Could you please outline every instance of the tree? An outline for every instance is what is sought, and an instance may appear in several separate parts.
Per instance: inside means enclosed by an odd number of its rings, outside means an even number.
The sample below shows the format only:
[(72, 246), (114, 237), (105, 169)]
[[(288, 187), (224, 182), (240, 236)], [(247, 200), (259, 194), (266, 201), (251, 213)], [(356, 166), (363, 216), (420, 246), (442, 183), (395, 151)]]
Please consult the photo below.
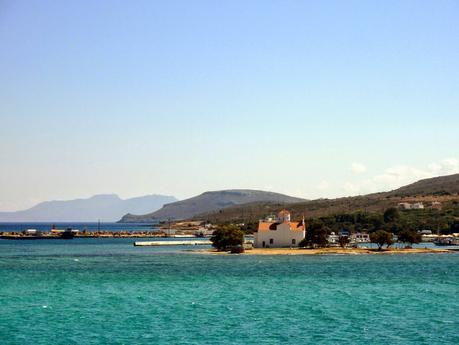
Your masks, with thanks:
[(421, 234), (416, 233), (418, 232), (408, 230), (404, 230), (398, 233), (398, 241), (406, 243), (409, 243), (410, 245), (421, 242), (422, 238)]
[(345, 248), (347, 244), (349, 244), (350, 241), (348, 236), (339, 236), (339, 237), (338, 241), (340, 246), (343, 248)]
[(393, 207), (392, 207), (390, 208), (389, 208), (385, 211), (383, 216), (385, 224), (386, 223), (394, 222), (400, 218), (400, 214), (397, 208)]
[(244, 241), (244, 234), (237, 225), (224, 225), (219, 227), (213, 232), (213, 236), (210, 238), (213, 247), (220, 251), (231, 249), (231, 247), (242, 246)]
[(306, 246), (313, 247), (317, 246), (322, 247), (326, 246), (328, 243), (327, 237), (329, 230), (324, 224), (321, 220), (313, 220), (309, 225), (306, 230), (306, 235), (305, 239), (300, 242), (299, 246), (306, 247)]
[(370, 239), (371, 243), (376, 243), (378, 246), (378, 250), (382, 250), (383, 245), (387, 244), (387, 248), (388, 247), (393, 244), (392, 234), (383, 230), (379, 230), (370, 234)]

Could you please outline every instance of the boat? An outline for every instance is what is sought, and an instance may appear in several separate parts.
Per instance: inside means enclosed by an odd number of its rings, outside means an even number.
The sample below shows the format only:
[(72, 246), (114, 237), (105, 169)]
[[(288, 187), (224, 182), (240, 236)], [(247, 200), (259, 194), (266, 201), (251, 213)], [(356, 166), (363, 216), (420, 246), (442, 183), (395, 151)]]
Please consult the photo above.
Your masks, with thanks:
[(451, 237), (438, 237), (433, 243), (438, 246), (455, 246), (459, 245), (459, 238)]

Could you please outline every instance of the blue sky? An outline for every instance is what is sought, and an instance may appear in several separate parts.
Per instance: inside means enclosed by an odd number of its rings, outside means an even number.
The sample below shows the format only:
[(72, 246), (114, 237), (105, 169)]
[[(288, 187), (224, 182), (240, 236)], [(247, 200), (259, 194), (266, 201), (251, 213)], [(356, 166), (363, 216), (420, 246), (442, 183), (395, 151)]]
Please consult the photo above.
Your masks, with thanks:
[(308, 198), (343, 196), (390, 189), (425, 177), (459, 172), (459, 68), (459, 2), (450, 1), (232, 1), (227, 3), (212, 1), (4, 1), (0, 2), (0, 210), (22, 209), (42, 200), (84, 197), (100, 193), (117, 193), (123, 197), (155, 193), (170, 194), (182, 199), (209, 190), (232, 188), (266, 189)]

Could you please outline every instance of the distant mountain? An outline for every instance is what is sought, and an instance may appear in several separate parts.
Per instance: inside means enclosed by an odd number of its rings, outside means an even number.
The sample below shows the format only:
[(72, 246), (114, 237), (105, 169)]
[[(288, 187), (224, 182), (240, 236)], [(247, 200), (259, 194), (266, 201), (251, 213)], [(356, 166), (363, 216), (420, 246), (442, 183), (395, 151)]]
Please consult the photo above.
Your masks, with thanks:
[(227, 190), (206, 192), (200, 195), (184, 200), (164, 205), (160, 210), (143, 215), (126, 214), (119, 222), (150, 222), (156, 220), (165, 220), (170, 218), (174, 220), (187, 219), (203, 213), (221, 210), (232, 206), (255, 202), (270, 202), (280, 204), (287, 204), (304, 201), (304, 199), (289, 196), (277, 193), (253, 190), (234, 190)]
[(49, 201), (40, 203), (29, 209), (21, 211), (11, 212), (0, 212), (0, 222), (94, 222), (99, 220), (107, 222), (118, 220), (127, 213), (136, 213), (140, 214), (160, 209), (164, 204), (173, 202), (177, 200), (174, 196), (154, 195), (150, 195), (132, 198), (123, 200), (114, 194), (108, 194), (106, 195), (98, 195), (85, 199), (79, 199), (63, 201)]

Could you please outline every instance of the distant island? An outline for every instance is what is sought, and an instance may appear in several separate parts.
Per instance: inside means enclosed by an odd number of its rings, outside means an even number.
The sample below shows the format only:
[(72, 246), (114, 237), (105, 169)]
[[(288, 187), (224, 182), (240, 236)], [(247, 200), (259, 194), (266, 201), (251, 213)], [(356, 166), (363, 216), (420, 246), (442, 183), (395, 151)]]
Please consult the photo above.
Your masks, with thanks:
[(11, 212), (0, 212), (0, 222), (93, 222), (97, 221), (112, 222), (118, 221), (121, 217), (127, 213), (136, 213), (140, 214), (159, 209), (165, 204), (173, 202), (177, 200), (175, 197), (162, 195), (149, 195), (126, 199), (121, 199), (117, 194), (105, 194), (103, 195), (96, 195), (91, 198), (59, 201), (49, 201), (40, 203), (29, 209), (21, 211)]

